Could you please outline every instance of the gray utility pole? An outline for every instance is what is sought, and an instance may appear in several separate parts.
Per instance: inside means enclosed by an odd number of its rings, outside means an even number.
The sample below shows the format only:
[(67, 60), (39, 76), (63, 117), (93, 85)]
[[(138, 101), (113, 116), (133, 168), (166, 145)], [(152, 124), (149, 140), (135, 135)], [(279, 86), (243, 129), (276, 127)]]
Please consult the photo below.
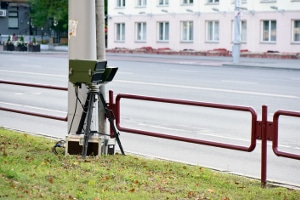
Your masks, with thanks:
[[(96, 60), (96, 40), (95, 1), (69, 0), (69, 40), (68, 44), (69, 48), (69, 60), (73, 59), (74, 60)], [(81, 115), (83, 111), (82, 106), (77, 102), (77, 98), (75, 94), (75, 88), (73, 84), (69, 80), (68, 87), (68, 129), (71, 135), (73, 134), (75, 135), (80, 121)], [(84, 103), (87, 97), (88, 89), (83, 83), (82, 87), (78, 89), (78, 96), (80, 100)], [(73, 117), (74, 116), (73, 124), (71, 124)], [(76, 104), (78, 106), (75, 108)], [(74, 117), (75, 110), (76, 112)]]
[[(78, 60), (105, 61), (105, 57), (104, 8), (104, 0), (90, 0), (86, 1), (80, 0), (69, 0), (69, 61)], [(68, 86), (68, 132), (67, 139), (66, 154), (76, 154), (81, 153), (83, 135), (79, 127), (81, 127), (84, 114), (83, 105), (80, 104), (88, 101), (87, 97), (90, 90), (86, 84), (81, 84), (81, 87), (75, 86), (69, 79)], [(106, 126), (105, 110), (100, 100), (99, 103), (94, 110), (91, 116), (91, 120), (88, 120), (92, 130), (103, 133), (107, 133)], [(99, 154), (101, 149), (100, 146), (101, 144), (99, 136), (96, 134), (88, 138), (92, 143), (97, 145), (98, 152), (94, 152)], [(105, 89), (102, 85), (100, 88), (100, 92), (104, 95)], [(71, 68), (69, 73), (73, 75), (73, 68)]]
[[(95, 5), (96, 11), (96, 38), (97, 56), (97, 60), (100, 61), (104, 61), (106, 60), (105, 43), (105, 25), (104, 0), (96, 0), (96, 7)], [(105, 111), (101, 101), (98, 101), (98, 126), (99, 132), (104, 133), (108, 132), (107, 131), (106, 124)], [(100, 88), (100, 92), (105, 98), (105, 85), (101, 85)]]
[(233, 62), (234, 64), (238, 64), (240, 60), (240, 52), (241, 34), (240, 20), (241, 14), (241, 10), (240, 6), (241, 4), (241, 0), (235, 0), (234, 17), (234, 34), (233, 45), (232, 52)]

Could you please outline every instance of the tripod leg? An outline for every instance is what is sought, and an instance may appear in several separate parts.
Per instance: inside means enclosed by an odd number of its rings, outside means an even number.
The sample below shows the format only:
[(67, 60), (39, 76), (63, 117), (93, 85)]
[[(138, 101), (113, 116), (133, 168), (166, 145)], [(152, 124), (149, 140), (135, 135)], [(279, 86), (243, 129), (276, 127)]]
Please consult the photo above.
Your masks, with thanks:
[(119, 147), (122, 154), (123, 155), (125, 155), (125, 153), (122, 146), (121, 142), (119, 138), (119, 133), (116, 134), (115, 132), (115, 136)]
[(99, 94), (100, 98), (105, 110), (106, 117), (107, 117), (110, 123), (110, 126), (113, 131), (114, 135), (114, 137), (115, 137), (119, 147), (122, 154), (123, 155), (125, 155), (125, 153), (122, 146), (121, 142), (119, 138), (119, 133), (116, 129), (114, 123), (114, 121), (113, 121), (115, 118), (113, 113), (112, 110), (108, 109), (107, 105), (102, 94), (100, 92)]
[(90, 131), (91, 133), (90, 129), (92, 117), (93, 106), (95, 98), (95, 95), (92, 93), (89, 94), (89, 99), (87, 113), (87, 117), (86, 128), (84, 136), (84, 142), (82, 152), (82, 158), (84, 158), (85, 159), (87, 154), (88, 146), (88, 142), (90, 135)]
[(82, 132), (82, 131), (86, 117), (88, 109), (90, 97), (90, 95), (92, 94), (88, 93), (84, 107), (81, 117), (80, 122), (78, 128), (76, 132), (76, 134), (81, 134)]

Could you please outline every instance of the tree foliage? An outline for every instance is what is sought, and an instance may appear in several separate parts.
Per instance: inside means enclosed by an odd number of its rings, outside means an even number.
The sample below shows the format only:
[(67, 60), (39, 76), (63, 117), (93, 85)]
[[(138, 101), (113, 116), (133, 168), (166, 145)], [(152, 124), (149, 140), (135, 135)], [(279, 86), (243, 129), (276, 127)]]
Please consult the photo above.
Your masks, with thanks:
[(31, 11), (30, 15), (32, 20), (32, 23), (37, 27), (45, 27), (47, 22), (51, 23), (50, 27), (55, 30), (62, 31), (67, 30), (68, 24), (68, 0), (29, 0), (30, 5), (31, 7)]
[[(31, 7), (31, 11), (30, 15), (32, 20), (32, 23), (37, 27), (41, 27), (39, 28), (46, 26), (46, 23), (49, 22), (51, 23), (50, 27), (55, 30), (62, 31), (63, 31), (67, 30), (68, 26), (68, 0), (28, 0), (28, 3), (29, 1)], [(105, 4), (105, 14), (107, 14), (107, 0), (104, 0)]]

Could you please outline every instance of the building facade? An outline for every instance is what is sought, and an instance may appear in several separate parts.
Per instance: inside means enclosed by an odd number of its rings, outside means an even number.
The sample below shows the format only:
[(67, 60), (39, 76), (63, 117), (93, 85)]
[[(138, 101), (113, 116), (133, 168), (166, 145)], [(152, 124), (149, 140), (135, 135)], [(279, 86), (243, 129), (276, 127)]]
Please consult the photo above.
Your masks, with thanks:
[(268, 51), (294, 53), (300, 52), (300, 0), (237, 0), (241, 8), (239, 13), (235, 12), (235, 0), (112, 0), (108, 2), (108, 14), (107, 18), (108, 28), (108, 49), (120, 48), (135, 49), (145, 47), (150, 47), (155, 49), (164, 48), (176, 51), (188, 50), (195, 51), (206, 51), (216, 49), (225, 49), (231, 51), (233, 44), (233, 36), (234, 32), (233, 21), (236, 15), (240, 15), (240, 31), (239, 38), (241, 41), (241, 50), (253, 52), (266, 52)]
[(31, 32), (30, 25), (30, 19), (29, 15), (30, 11), (29, 5), (26, 0), (14, 0), (16, 1), (8, 0), (4, 1), (0, 0), (0, 33), (3, 39), (4, 40), (7, 35), (14, 35), (12, 34), (21, 35), (25, 35), (25, 34), (29, 35), (30, 30)]
[(36, 27), (32, 22), (30, 16), (30, 5), (27, 0), (0, 0), (0, 30), (1, 38), (0, 36), (1, 43), (5, 42), (9, 36), (15, 34), (17, 38), (23, 36), (26, 41), (32, 41), (33, 36), (39, 41), (50, 38), (48, 36), (55, 34), (51, 30), (51, 23), (47, 24), (43, 27)]

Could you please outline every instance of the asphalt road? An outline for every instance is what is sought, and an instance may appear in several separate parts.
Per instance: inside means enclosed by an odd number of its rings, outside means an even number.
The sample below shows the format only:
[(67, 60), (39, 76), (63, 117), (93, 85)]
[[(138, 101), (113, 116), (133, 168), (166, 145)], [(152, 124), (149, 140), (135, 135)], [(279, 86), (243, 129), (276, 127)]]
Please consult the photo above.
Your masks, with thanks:
[[(283, 69), (286, 64), (290, 66), (299, 66), (299, 61), (258, 60), (250, 59), (244, 60), (244, 65), (231, 66), (229, 58), (201, 59), (193, 57), (163, 56), (133, 56), (108, 54), (109, 65), (119, 66), (119, 70), (114, 81), (106, 86), (106, 90), (113, 90), (115, 95), (125, 93), (166, 98), (249, 106), (255, 109), (259, 118), (261, 118), (261, 105), (268, 105), (268, 120), (272, 120), (273, 113), (280, 109), (296, 111), (300, 111), (300, 70), (294, 69)], [(250, 125), (251, 119), (248, 113), (235, 112), (222, 110), (136, 101), (123, 100), (121, 110), (121, 126), (182, 136), (248, 146), (250, 137)], [(215, 169), (260, 178), (260, 143), (258, 140), (256, 149), (252, 153), (241, 152), (218, 148), (160, 139), (127, 133), (121, 133), (121, 140), (125, 151), (156, 157), (210, 167)], [(53, 85), (67, 87), (68, 58), (66, 53), (48, 53), (35, 55), (29, 54), (0, 54), (0, 79), (5, 80)], [(65, 117), (67, 112), (67, 92), (37, 89), (1, 84), (0, 106), (16, 108)], [(0, 111), (0, 126), (61, 138), (67, 134), (67, 124), (64, 122), (22, 115)], [(300, 161), (275, 156), (271, 149), (271, 143), (268, 143), (268, 179), (300, 186)], [(282, 118), (279, 133), (280, 149), (300, 155), (300, 118)]]

